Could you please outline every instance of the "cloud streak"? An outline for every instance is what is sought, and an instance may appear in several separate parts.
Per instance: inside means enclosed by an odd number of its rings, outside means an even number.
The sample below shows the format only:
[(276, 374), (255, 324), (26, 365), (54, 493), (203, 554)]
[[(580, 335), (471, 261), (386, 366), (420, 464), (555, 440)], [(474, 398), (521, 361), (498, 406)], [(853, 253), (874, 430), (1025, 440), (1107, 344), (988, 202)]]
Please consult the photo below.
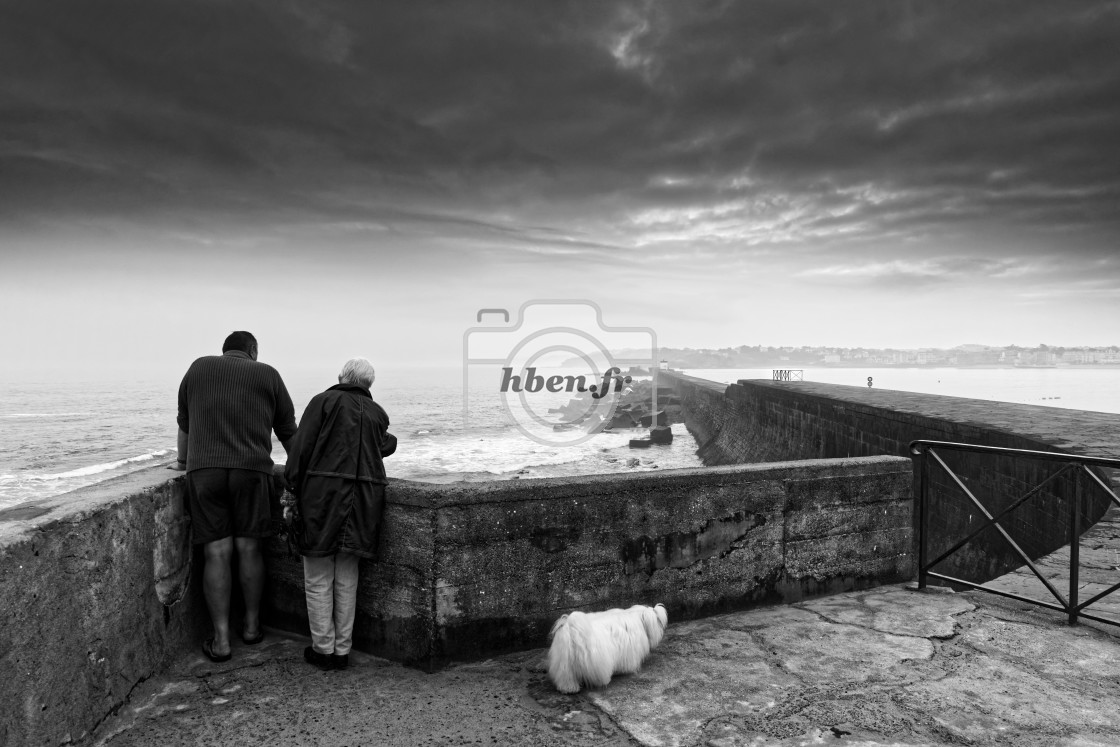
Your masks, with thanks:
[(810, 268), (799, 273), (799, 277), (826, 282), (859, 285), (879, 285), (900, 290), (937, 284), (959, 282), (980, 277), (996, 280), (1024, 277), (1035, 273), (1035, 269), (1013, 260), (998, 260), (975, 257), (941, 257), (910, 260), (893, 260), (863, 264), (849, 264)]

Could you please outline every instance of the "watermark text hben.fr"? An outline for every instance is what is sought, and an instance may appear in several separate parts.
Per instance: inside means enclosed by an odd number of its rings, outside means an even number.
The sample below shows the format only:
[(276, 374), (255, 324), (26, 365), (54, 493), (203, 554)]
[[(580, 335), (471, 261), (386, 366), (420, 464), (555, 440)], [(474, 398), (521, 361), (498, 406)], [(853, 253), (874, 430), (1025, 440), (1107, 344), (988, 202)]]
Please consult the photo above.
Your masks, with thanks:
[(520, 375), (514, 375), (512, 367), (503, 367), (503, 376), (500, 391), (504, 393), (509, 391), (534, 393), (546, 390), (553, 393), (565, 392), (592, 392), (592, 399), (600, 399), (609, 392), (611, 380), (615, 382), (615, 392), (622, 392), (624, 386), (632, 382), (632, 376), (622, 376), (620, 368), (612, 367), (603, 372), (603, 381), (601, 385), (592, 384), (588, 387), (586, 376), (567, 376), (553, 375), (546, 378), (536, 373), (536, 367), (526, 367), (524, 374), (524, 381)]

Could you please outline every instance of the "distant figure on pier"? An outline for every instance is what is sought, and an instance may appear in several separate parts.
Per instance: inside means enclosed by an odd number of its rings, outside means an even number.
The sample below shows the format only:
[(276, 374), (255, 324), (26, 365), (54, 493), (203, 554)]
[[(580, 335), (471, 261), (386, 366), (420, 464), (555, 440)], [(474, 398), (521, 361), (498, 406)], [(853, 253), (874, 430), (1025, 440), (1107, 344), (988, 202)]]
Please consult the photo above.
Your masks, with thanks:
[(370, 390), (376, 376), (373, 366), (364, 357), (347, 361), (338, 377), (339, 383), (313, 398), (308, 404), (290, 448), (285, 475), (296, 497), (302, 525), (297, 537), (304, 564), (305, 592), (312, 642), (304, 651), (306, 661), (323, 669), (346, 669), (352, 644), (360, 558), (376, 558), (387, 480), (383, 459), (396, 451), (396, 438), (388, 432), (389, 416), (372, 398)]
[(194, 361), (181, 382), (178, 395), (179, 452), (176, 468), (186, 472), (194, 544), (202, 544), (205, 561), (203, 589), (215, 633), (203, 643), (204, 654), (217, 663), (231, 658), (230, 621), (233, 552), (236, 548), (245, 611), (241, 635), (244, 643), (252, 645), (263, 640), (259, 611), (266, 572), (259, 541), (272, 533), (270, 498), (272, 483), (271, 435), (274, 431), (286, 450), (296, 431), (293, 402), (279, 373), (269, 365), (258, 362), (258, 343), (250, 332), (235, 331), (225, 339), (221, 356), (205, 356)]

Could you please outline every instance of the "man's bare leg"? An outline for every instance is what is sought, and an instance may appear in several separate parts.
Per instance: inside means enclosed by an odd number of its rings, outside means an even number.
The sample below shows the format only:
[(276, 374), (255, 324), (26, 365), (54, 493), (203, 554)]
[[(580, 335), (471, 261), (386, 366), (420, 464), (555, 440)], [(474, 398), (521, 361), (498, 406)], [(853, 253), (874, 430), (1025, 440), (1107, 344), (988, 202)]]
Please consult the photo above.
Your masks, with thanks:
[(260, 540), (256, 538), (237, 537), (235, 541), (238, 554), (239, 578), (244, 598), (245, 610), (243, 638), (255, 638), (260, 633), (260, 606), (265, 578), (265, 568), (260, 547)]
[(203, 544), (205, 562), (203, 580), (203, 591), (211, 618), (214, 632), (212, 651), (215, 655), (224, 656), (231, 651), (229, 620), (232, 578), (231, 565), (233, 546), (233, 538), (229, 537)]

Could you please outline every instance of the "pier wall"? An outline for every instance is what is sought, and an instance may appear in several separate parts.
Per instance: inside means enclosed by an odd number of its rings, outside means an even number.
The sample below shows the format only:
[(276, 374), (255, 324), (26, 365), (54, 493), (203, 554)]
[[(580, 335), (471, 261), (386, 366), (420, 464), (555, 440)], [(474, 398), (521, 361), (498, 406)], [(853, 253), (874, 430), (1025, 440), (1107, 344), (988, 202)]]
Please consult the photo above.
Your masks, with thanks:
[[(693, 618), (757, 604), (795, 601), (811, 595), (868, 587), (912, 578), (910, 464), (908, 459), (877, 457), (564, 478), (433, 485), (395, 481), (390, 485), (380, 561), (364, 563), (354, 640), (360, 649), (426, 667), (503, 650), (547, 645), (548, 630), (557, 617), (570, 610), (664, 603), (672, 619)], [(307, 630), (301, 567), (278, 541), (269, 546), (269, 618), (292, 630)]]
[(58, 745), (80, 740), (127, 699), (134, 686), (164, 669), (188, 647), (196, 647), (209, 632), (209, 620), (193, 568), (182, 480), (172, 480), (167, 469), (157, 468), (36, 503), (0, 510), (0, 701), (0, 745)]
[[(697, 441), (704, 464), (716, 465), (884, 454), (906, 456), (911, 440), (926, 439), (1022, 449), (1115, 457), (1120, 446), (1120, 415), (820, 383), (748, 380), (726, 386), (678, 373), (662, 371), (658, 383), (673, 387), (680, 397), (686, 424)], [(1059, 466), (1016, 459), (945, 452), (945, 461), (994, 514), (1051, 474)], [(1011, 513), (1003, 523), (1032, 559), (1069, 543), (1069, 506), (1076, 492), (1073, 481), (1062, 477)], [(937, 467), (931, 469), (932, 486), (930, 512), (930, 559), (967, 534), (985, 518)], [(944, 573), (977, 582), (995, 578), (1023, 564), (1004, 539), (990, 527), (936, 569)], [(1107, 498), (1099, 491), (1086, 491), (1085, 527), (1096, 521), (1107, 507)]]
[[(434, 485), (394, 480), (389, 487), (379, 561), (362, 563), (355, 640), (358, 649), (427, 668), (505, 650), (546, 645), (551, 622), (566, 611), (662, 602), (673, 620), (909, 579), (912, 574), (910, 464), (905, 458), (877, 457), (535, 480)], [(188, 651), (195, 651), (211, 629), (200, 587), (200, 558), (191, 554), (183, 479), (159, 467), (44, 501), (0, 510), (0, 672), (0, 744), (59, 744), (80, 740), (126, 701), (133, 688)], [(268, 628), (307, 632), (301, 562), (278, 538), (266, 544), (268, 575), (263, 622)]]

